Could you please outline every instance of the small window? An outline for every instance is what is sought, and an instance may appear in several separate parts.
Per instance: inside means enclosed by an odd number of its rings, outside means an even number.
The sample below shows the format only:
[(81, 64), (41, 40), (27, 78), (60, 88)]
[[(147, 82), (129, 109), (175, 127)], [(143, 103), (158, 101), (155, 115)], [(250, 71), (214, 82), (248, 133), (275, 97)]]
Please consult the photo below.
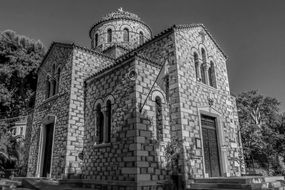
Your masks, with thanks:
[(143, 32), (139, 32), (139, 43), (142, 44), (144, 43), (144, 37)]
[(196, 77), (198, 80), (199, 81), (200, 80), (199, 71), (199, 64), (198, 55), (195, 51), (194, 56), (195, 69)]
[(129, 31), (126, 27), (123, 31), (123, 39), (125, 42), (129, 42)]
[(163, 140), (163, 131), (162, 114), (162, 104), (161, 99), (158, 95), (155, 99), (156, 119), (156, 132), (157, 140), (159, 141)]
[(204, 48), (201, 49), (202, 59), (203, 63), (206, 63), (206, 53), (204, 49)]
[(53, 64), (52, 69), (52, 74), (56, 73), (55, 72), (55, 64)]
[(23, 135), (23, 127), (20, 127), (20, 135)]
[(202, 83), (206, 84), (205, 70), (205, 64), (203, 64), (205, 63), (201, 64), (200, 68), (201, 72), (201, 79)]
[(104, 137), (103, 138), (104, 134), (104, 117), (103, 113), (101, 109), (101, 105), (99, 104), (98, 103), (96, 110), (96, 124), (97, 132), (98, 144), (99, 144), (103, 143)]
[(206, 53), (204, 49), (202, 47), (201, 51), (202, 57), (202, 62), (204, 63), (202, 63), (200, 68), (201, 72), (201, 79), (204, 84), (206, 84), (206, 72), (205, 67), (207, 63), (206, 62)]
[(95, 34), (94, 43), (94, 47), (97, 47), (98, 45), (98, 34)]
[(52, 95), (51, 93), (52, 96), (56, 94), (57, 84), (56, 80), (54, 78), (52, 81)]
[(112, 42), (112, 31), (113, 30), (109, 29), (107, 31), (107, 42), (110, 43)]
[(209, 79), (210, 86), (217, 88), (216, 87), (215, 71), (215, 67), (213, 62), (211, 60), (210, 65), (210, 67), (208, 71)]
[(110, 100), (108, 100), (106, 104), (107, 112), (106, 117), (107, 115), (107, 119), (106, 134), (106, 143), (110, 142), (111, 140), (111, 129), (112, 113), (112, 105)]
[(57, 80), (56, 93), (60, 92), (59, 91), (60, 78), (61, 70), (62, 69), (58, 68), (57, 73)]
[(47, 76), (46, 83), (46, 98), (49, 98), (50, 97), (50, 93), (51, 85), (48, 77)]

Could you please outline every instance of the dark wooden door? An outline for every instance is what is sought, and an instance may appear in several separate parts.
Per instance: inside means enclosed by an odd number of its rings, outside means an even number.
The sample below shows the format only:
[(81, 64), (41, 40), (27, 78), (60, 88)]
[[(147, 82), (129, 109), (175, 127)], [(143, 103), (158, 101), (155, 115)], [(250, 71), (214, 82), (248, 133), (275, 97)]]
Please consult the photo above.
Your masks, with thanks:
[(204, 153), (205, 167), (206, 173), (208, 173), (210, 178), (211, 177), (216, 177), (220, 176), (220, 167), (219, 158), (218, 143), (217, 138), (216, 125), (215, 118), (207, 116), (202, 116), (202, 121), (201, 119), (202, 127), (203, 143)]
[(54, 124), (52, 123), (47, 125), (46, 124), (45, 131), (46, 129), (45, 144), (43, 158), (44, 159), (43, 164), (43, 170), (42, 175), (43, 177), (47, 177), (47, 173), (48, 174), (50, 173), (52, 154), (52, 148), (53, 138)]

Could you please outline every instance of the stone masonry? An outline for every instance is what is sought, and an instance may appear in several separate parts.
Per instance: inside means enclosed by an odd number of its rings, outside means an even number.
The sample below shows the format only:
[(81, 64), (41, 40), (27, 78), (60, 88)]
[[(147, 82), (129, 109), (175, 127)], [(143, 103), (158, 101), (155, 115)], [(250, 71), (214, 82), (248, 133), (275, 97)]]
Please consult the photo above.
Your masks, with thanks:
[[(62, 179), (79, 178), (85, 186), (97, 189), (111, 188), (116, 189), (157, 189), (166, 188), (171, 182), (171, 173), (168, 169), (165, 154), (165, 149), (173, 139), (178, 139), (184, 148), (180, 154), (178, 167), (184, 183), (190, 183), (192, 178), (204, 178), (211, 177), (213, 171), (206, 168), (206, 141), (201, 120), (205, 116), (212, 118), (215, 123), (214, 127), (217, 153), (217, 162), (219, 166), (219, 176), (240, 176), (243, 171), (240, 154), (242, 150), (238, 132), (238, 120), (235, 99), (230, 92), (226, 64), (227, 58), (214, 39), (202, 24), (172, 26), (153, 38), (151, 30), (137, 15), (120, 9), (107, 15), (91, 28), (89, 35), (91, 39), (92, 49), (84, 48), (73, 44), (53, 43), (39, 69), (35, 109), (27, 137), (31, 138), (29, 142), (28, 176), (41, 177), (48, 170), (48, 177)], [(50, 169), (45, 158), (47, 138), (47, 125), (53, 123), (53, 141), (51, 151)], [(130, 32), (126, 35), (125, 28)], [(110, 42), (110, 28), (112, 33)], [(53, 96), (48, 95), (50, 90)], [(142, 33), (144, 38), (142, 42)]]

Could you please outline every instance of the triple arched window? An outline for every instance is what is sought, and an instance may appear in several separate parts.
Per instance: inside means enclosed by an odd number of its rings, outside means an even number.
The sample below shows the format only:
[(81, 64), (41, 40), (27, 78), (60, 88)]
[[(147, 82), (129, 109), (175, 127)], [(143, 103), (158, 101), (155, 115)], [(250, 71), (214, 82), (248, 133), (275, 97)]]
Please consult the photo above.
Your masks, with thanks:
[(59, 67), (56, 72), (56, 68), (55, 64), (53, 64), (51, 73), (49, 73), (48, 77), (46, 79), (46, 98), (52, 97), (53, 96), (59, 92), (59, 88), (60, 78), (61, 71), (60, 67)]
[(195, 68), (195, 72), (197, 80), (197, 81), (201, 81), (203, 83), (211, 86), (216, 88), (216, 80), (215, 65), (211, 60), (209, 64), (207, 61), (205, 48), (201, 48), (201, 54), (202, 60), (203, 61), (199, 62), (198, 54), (195, 52), (193, 53)]
[(124, 28), (123, 33), (123, 38), (124, 42), (129, 42), (129, 29), (128, 28)]
[(107, 31), (107, 42), (110, 43), (112, 42), (112, 31), (113, 30), (109, 29)]
[(107, 100), (107, 101), (104, 106), (103, 103), (98, 103), (96, 107), (96, 128), (97, 144), (107, 143), (111, 142), (111, 132), (112, 114), (112, 104), (111, 100)]

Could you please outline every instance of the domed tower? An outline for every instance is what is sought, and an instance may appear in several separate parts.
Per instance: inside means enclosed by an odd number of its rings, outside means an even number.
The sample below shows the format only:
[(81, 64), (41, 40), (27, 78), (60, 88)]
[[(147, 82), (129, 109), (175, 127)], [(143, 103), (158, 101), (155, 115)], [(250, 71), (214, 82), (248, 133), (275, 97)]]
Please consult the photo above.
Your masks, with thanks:
[(152, 33), (150, 27), (147, 25), (135, 14), (125, 11), (121, 8), (116, 11), (112, 12), (101, 18), (101, 20), (94, 25), (90, 30), (89, 35), (91, 39), (91, 48), (93, 49), (104, 50), (111, 46), (115, 45), (119, 45), (129, 49), (136, 47), (152, 37)]

